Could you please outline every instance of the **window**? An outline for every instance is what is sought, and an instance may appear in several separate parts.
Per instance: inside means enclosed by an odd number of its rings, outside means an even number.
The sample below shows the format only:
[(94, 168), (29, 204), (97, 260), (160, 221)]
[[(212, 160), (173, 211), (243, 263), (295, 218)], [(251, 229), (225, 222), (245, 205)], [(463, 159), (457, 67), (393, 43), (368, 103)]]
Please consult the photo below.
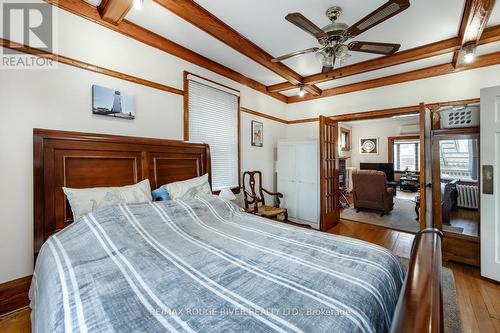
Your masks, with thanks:
[(187, 75), (188, 103), (185, 118), (189, 124), (185, 128), (185, 139), (194, 142), (201, 142), (209, 144), (211, 156), (212, 188), (215, 192), (224, 188), (239, 188), (239, 92), (193, 75)]
[(402, 172), (407, 170), (414, 172), (419, 171), (420, 149), (420, 142), (417, 140), (394, 140), (393, 146), (394, 166), (395, 171), (399, 171)]
[(341, 151), (350, 151), (351, 149), (351, 133), (350, 129), (344, 127), (340, 127), (340, 131), (339, 146)]
[(447, 140), (439, 140), (441, 179), (459, 179), (462, 181), (478, 181), (478, 167), (479, 163), (478, 156), (478, 152), (479, 148), (477, 139), (451, 139)]

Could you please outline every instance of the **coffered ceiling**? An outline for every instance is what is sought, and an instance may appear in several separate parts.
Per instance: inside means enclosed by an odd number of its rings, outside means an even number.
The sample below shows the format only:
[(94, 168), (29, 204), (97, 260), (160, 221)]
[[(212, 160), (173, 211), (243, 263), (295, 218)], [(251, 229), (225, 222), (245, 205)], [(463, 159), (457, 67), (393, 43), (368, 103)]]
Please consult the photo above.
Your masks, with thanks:
[[(333, 5), (341, 7), (343, 11), (338, 21), (351, 25), (386, 2), (385, 0), (312, 0), (307, 1), (291, 0), (275, 0), (271, 1), (261, 0), (252, 1), (236, 0), (197, 0), (198, 3), (271, 54), (276, 56), (319, 45), (314, 38), (288, 22), (283, 18), (290, 12), (300, 12), (321, 28), (330, 22), (324, 12)], [(409, 9), (401, 13), (358, 36), (355, 40), (394, 43), (401, 44), (401, 51), (410, 48), (453, 37), (457, 35), (464, 6), (466, 0), (413, 0)], [(286, 64), (303, 76), (314, 74), (320, 71), (321, 67), (313, 54), (284, 61)], [(345, 65), (379, 57), (372, 54), (353, 52)]]
[(127, 15), (126, 19), (171, 40), (207, 57), (260, 82), (266, 85), (282, 82), (283, 78), (262, 66), (228, 46), (164, 8), (155, 2), (147, 2), (142, 10), (133, 10)]
[[(318, 46), (317, 40), (284, 19), (287, 14), (293, 12), (300, 12), (321, 28), (330, 22), (324, 12), (331, 6), (340, 6), (343, 11), (338, 21), (351, 25), (386, 2), (385, 0), (195, 0), (196, 4), (202, 7), (207, 11), (206, 15), (214, 16), (238, 33), (264, 53), (274, 57), (302, 49)], [(134, 23), (256, 81), (268, 86), (286, 82), (286, 78), (267, 64), (251, 59), (243, 48), (232, 47), (212, 33), (205, 32), (196, 21), (191, 23), (173, 10), (164, 4), (170, 2), (184, 10), (185, 1), (169, 0), (146, 0), (142, 10), (131, 9), (125, 16), (125, 20)], [(356, 37), (354, 40), (394, 43), (402, 44), (399, 53), (425, 45), (458, 37), (463, 14), (467, 2), (478, 2), (482, 0), (410, 0), (411, 5), (408, 9)], [(383, 66), (378, 69), (340, 78), (317, 83), (318, 91), (365, 81), (452, 62), (454, 48), (450, 48), (448, 53), (407, 62), (403, 61), (395, 65)], [(310, 54), (287, 60), (283, 62), (290, 72), (307, 77), (321, 72), (321, 67), (314, 54)], [(377, 55), (350, 51), (351, 56), (341, 67), (349, 66), (381, 57)], [(477, 55), (500, 52), (500, 36), (492, 42), (478, 46)], [(500, 24), (500, 5), (497, 1), (492, 11), (487, 27), (493, 27)], [(299, 89), (290, 85), (282, 94), (291, 97), (297, 95)], [(91, 5), (98, 6), (101, 0), (90, 0)], [(500, 29), (494, 32), (500, 35)], [(295, 97), (291, 101), (298, 101)]]

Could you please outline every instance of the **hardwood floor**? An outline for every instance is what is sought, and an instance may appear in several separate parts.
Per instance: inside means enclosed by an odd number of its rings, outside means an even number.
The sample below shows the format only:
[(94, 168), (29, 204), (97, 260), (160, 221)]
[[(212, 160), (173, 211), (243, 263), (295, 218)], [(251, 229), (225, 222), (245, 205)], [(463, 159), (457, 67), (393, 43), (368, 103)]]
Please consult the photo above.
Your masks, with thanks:
[(480, 218), (479, 211), (475, 210), (459, 208), (457, 212), (451, 212), (450, 217), (450, 224), (456, 227), (460, 227), (464, 229), (462, 233), (463, 234), (471, 236), (478, 236), (479, 232), (479, 224)]
[[(453, 270), (456, 282), (458, 302), (460, 308), (463, 327), (465, 333), (472, 332), (484, 333), (495, 332), (500, 333), (500, 284), (480, 277), (479, 269), (465, 265), (453, 263), (445, 263), (445, 266)], [(413, 240), (413, 235), (376, 226), (349, 221), (341, 221), (338, 225), (331, 229), (330, 233), (352, 237), (374, 243), (387, 248), (397, 255), (408, 258)], [(30, 309), (25, 309), (0, 319), (0, 332), (19, 333), (30, 332)]]
[[(454, 275), (456, 282), (458, 303), (460, 310), (464, 333), (472, 332), (483, 333), (488, 333), (493, 332), (500, 333), (500, 283), (495, 282), (481, 277), (479, 269), (471, 266), (450, 262), (445, 262), (444, 266), (453, 270)], [(363, 240), (383, 246), (390, 250), (396, 255), (409, 258), (414, 235), (392, 230), (376, 226), (349, 221), (342, 221), (328, 232), (335, 234), (343, 235)]]
[(0, 333), (26, 333), (31, 332), (31, 325), (30, 316), (31, 310), (28, 308), (18, 311), (0, 318)]

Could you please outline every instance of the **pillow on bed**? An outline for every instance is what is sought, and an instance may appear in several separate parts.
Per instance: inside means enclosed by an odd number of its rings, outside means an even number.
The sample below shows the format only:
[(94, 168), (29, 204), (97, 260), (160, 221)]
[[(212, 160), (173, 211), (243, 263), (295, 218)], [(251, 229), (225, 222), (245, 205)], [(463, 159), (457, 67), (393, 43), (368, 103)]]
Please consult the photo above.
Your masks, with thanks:
[(97, 208), (109, 206), (121, 203), (136, 203), (151, 202), (152, 200), (150, 185), (149, 180), (147, 179), (133, 185), (118, 187), (102, 187), (78, 189), (63, 187), (63, 190), (67, 197), (70, 204), (75, 222), (80, 217), (97, 209)]
[(171, 200), (171, 199), (168, 193), (164, 187), (161, 187), (151, 192), (153, 201), (167, 201)]
[(174, 200), (177, 199), (188, 198), (193, 197), (197, 195), (208, 195), (212, 194), (212, 193), (208, 179), (208, 174), (187, 180), (170, 183), (163, 186), (169, 194), (170, 198)]

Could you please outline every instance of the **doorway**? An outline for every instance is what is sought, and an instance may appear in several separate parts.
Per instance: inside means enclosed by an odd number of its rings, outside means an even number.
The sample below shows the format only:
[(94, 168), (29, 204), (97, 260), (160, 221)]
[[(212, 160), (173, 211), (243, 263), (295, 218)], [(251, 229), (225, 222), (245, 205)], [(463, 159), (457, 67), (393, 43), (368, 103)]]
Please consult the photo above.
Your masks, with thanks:
[[(423, 104), (411, 110), (407, 109), (376, 112), (361, 116), (358, 114), (333, 117), (320, 117), (321, 170), (325, 176), (321, 176), (321, 206), (326, 212), (334, 204), (338, 206), (338, 213), (333, 214), (336, 223), (341, 219), (355, 221), (413, 233), (418, 232), (425, 217), (420, 216), (420, 203), (417, 199), (420, 195), (420, 165), (425, 160), (421, 159), (420, 138), (421, 140), (419, 110), (424, 108)], [(374, 170), (375, 178), (370, 175), (365, 179), (357, 175), (353, 179), (353, 171), (361, 170), (370, 172)], [(367, 133), (375, 128), (381, 133)], [(333, 200), (328, 207), (326, 200)], [(394, 170), (394, 165), (398, 165), (398, 170)]]
[(432, 162), (433, 212), (434, 227), (438, 228), (443, 231), (444, 236), (443, 247), (443, 255), (445, 260), (452, 260), (476, 266), (480, 266), (480, 169), (480, 150), (479, 127), (471, 128), (437, 129), (432, 130)]

